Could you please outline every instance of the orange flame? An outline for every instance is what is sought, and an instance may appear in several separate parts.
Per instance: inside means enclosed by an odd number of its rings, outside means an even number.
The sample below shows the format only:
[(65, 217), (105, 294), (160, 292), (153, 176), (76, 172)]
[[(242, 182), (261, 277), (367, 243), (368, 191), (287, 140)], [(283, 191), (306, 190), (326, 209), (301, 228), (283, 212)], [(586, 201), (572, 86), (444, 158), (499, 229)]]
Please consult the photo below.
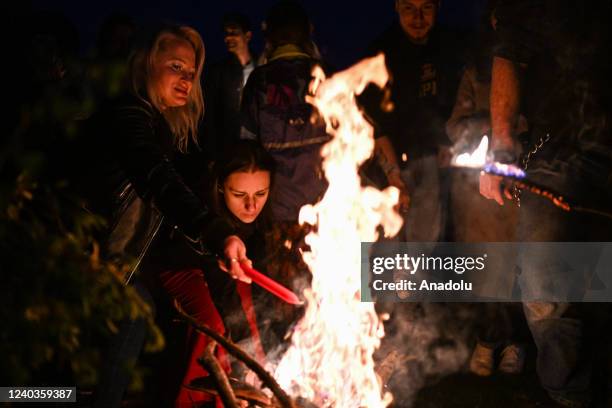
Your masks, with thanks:
[(373, 303), (360, 302), (360, 269), (361, 265), (360, 242), (373, 242), (378, 238), (377, 227), (381, 224), (387, 236), (395, 235), (402, 226), (402, 218), (393, 209), (400, 194), (394, 186), (381, 191), (371, 187), (362, 187), (357, 169), (371, 155), (374, 145), (372, 126), (362, 117), (354, 98), (371, 82), (382, 88), (387, 81), (388, 75), (382, 55), (366, 59), (326, 80), (321, 70), (315, 70), (312, 88), (317, 93), (307, 101), (317, 107), (327, 124), (327, 130), (334, 138), (322, 148), (323, 166), (329, 185), (324, 197), (319, 203), (301, 208), (300, 221), (318, 226), (305, 238), (311, 249), (303, 255), (313, 274), (312, 287), (304, 292), (308, 305), (304, 318), (297, 324), (292, 337), (292, 343), (276, 369), (275, 376), (281, 385), (293, 395), (304, 397), (321, 407), (385, 407), (393, 400), (389, 393), (383, 394), (374, 370), (373, 353), (379, 346), (384, 333), (383, 325), (375, 311)]

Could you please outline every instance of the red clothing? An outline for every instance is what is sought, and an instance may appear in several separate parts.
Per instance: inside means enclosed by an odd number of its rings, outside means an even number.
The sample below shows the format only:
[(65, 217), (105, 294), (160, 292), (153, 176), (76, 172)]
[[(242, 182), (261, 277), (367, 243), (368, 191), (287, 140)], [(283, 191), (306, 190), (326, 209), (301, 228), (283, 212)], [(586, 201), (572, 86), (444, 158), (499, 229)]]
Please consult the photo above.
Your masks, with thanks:
[[(203, 273), (201, 269), (186, 269), (178, 271), (168, 271), (161, 274), (160, 278), (163, 286), (169, 295), (178, 300), (185, 312), (197, 319), (201, 323), (207, 325), (219, 333), (225, 335), (226, 331), (221, 317), (211, 297), (210, 292)], [(190, 408), (213, 401), (214, 397), (207, 393), (191, 390), (186, 387), (192, 380), (199, 377), (208, 376), (208, 372), (196, 361), (203, 353), (210, 340), (207, 336), (200, 334), (189, 326), (187, 340), (187, 353), (188, 363), (179, 393), (175, 401), (175, 408)], [(250, 328), (255, 349), (255, 358), (261, 362), (266, 358), (261, 345), (251, 294), (251, 286), (238, 281), (237, 290)], [(222, 367), (228, 374), (231, 370), (228, 355), (224, 349), (218, 346), (215, 353)], [(223, 406), (219, 398), (215, 398), (216, 404), (219, 408)]]
[(238, 281), (236, 285), (237, 292), (240, 298), (242, 307), (246, 316), (251, 333), (251, 335), (254, 357), (260, 364), (264, 364), (265, 360), (265, 352), (264, 352), (257, 324), (257, 321), (254, 307), (251, 289), (251, 285)]

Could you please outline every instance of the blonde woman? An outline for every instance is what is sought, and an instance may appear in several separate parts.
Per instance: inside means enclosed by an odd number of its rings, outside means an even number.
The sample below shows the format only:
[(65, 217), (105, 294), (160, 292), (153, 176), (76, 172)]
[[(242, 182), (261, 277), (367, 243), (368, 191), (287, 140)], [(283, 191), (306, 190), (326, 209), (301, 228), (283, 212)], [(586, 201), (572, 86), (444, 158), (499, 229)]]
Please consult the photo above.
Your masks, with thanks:
[[(250, 282), (239, 267), (239, 262), (248, 261), (245, 245), (225, 219), (215, 216), (201, 200), (185, 183), (173, 165), (173, 155), (178, 151), (185, 151), (190, 142), (196, 142), (198, 124), (203, 112), (203, 101), (200, 81), (204, 60), (204, 46), (200, 36), (192, 27), (162, 27), (152, 32), (137, 45), (129, 60), (129, 93), (90, 119), (86, 139), (88, 151), (94, 152), (86, 158), (86, 192), (91, 208), (107, 217), (109, 228), (104, 247), (106, 257), (127, 265), (125, 279), (139, 289), (138, 279), (132, 279), (153, 239), (160, 231), (171, 230), (183, 236), (195, 250), (205, 248), (218, 255), (220, 268), (243, 281)], [(138, 322), (128, 321), (113, 340), (106, 367), (102, 370), (96, 405), (107, 407), (119, 406), (123, 392), (129, 380), (121, 368), (129, 358), (136, 359), (141, 349), (143, 334)]]

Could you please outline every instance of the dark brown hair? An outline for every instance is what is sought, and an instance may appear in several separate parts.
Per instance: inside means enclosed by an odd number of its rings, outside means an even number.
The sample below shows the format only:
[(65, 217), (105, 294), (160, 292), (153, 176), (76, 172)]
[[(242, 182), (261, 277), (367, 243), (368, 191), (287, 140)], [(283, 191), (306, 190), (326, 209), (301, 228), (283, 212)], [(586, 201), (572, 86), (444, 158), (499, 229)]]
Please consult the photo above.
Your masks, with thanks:
[[(241, 172), (268, 171), (270, 174), (270, 185), (272, 190), (276, 165), (274, 158), (268, 153), (260, 143), (254, 140), (241, 140), (234, 143), (227, 148), (213, 165), (212, 172), (210, 192), (213, 209), (216, 213), (236, 222), (235, 218), (226, 207), (223, 195), (223, 186), (228, 177), (235, 172)], [(266, 218), (266, 209), (269, 207), (266, 202), (264, 209), (258, 218)]]
[(273, 49), (279, 46), (287, 44), (293, 44), (298, 46), (310, 54), (311, 42), (311, 23), (305, 10), (296, 0), (281, 0), (269, 10), (265, 23), (265, 36), (270, 45)]

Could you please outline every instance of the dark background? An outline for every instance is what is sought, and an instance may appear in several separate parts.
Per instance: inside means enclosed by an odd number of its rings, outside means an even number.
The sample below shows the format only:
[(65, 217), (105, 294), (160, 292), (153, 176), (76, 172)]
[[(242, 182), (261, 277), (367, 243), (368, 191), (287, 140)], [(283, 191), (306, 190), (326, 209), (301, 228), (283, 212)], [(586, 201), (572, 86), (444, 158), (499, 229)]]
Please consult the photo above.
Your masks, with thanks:
[[(58, 0), (54, 1), (32, 0), (26, 6), (34, 10), (44, 10), (62, 12), (78, 29), (81, 53), (86, 54), (95, 40), (97, 31), (102, 21), (113, 12), (118, 12), (132, 16), (138, 24), (161, 20), (187, 24), (197, 29), (202, 35), (207, 48), (207, 59), (213, 60), (223, 55), (224, 47), (220, 24), (223, 14), (230, 11), (239, 11), (250, 17), (254, 33), (254, 48), (257, 52), (261, 49), (262, 41), (260, 26), (268, 10), (277, 0), (201, 1), (194, 0), (164, 1), (134, 1), (124, 0), (90, 1)], [(301, 2), (308, 11), (315, 29), (314, 37), (326, 60), (333, 66), (340, 68), (347, 66), (359, 58), (369, 43), (377, 36), (396, 18), (393, 0), (350, 1), (346, 0), (309, 0)], [(475, 29), (481, 16), (486, 0), (442, 0), (438, 24), (470, 32)]]

